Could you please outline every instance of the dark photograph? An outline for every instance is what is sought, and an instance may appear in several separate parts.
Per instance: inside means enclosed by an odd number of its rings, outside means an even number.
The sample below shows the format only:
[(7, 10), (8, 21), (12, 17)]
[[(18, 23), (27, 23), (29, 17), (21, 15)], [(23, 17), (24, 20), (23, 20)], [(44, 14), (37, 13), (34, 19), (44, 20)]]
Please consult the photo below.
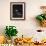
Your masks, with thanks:
[(12, 20), (19, 19), (17, 20), (21, 19), (25, 19), (25, 3), (23, 2), (11, 2), (10, 5), (11, 6), (10, 9), (11, 9), (10, 12), (11, 14), (10, 19)]

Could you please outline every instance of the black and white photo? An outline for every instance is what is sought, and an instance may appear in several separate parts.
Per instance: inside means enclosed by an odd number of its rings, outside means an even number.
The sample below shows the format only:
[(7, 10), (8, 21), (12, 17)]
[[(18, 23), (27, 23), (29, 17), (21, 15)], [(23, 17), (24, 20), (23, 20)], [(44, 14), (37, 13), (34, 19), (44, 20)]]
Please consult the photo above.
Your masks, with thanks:
[(10, 19), (13, 20), (24, 20), (25, 18), (25, 3), (23, 2), (11, 2), (10, 5)]

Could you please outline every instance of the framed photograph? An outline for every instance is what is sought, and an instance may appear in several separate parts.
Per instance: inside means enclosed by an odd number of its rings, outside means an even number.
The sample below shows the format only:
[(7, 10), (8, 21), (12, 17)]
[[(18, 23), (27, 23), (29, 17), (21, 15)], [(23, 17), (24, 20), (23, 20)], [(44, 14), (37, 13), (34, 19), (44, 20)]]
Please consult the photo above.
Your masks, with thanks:
[(11, 2), (10, 5), (10, 19), (13, 20), (25, 20), (25, 3), (23, 2)]

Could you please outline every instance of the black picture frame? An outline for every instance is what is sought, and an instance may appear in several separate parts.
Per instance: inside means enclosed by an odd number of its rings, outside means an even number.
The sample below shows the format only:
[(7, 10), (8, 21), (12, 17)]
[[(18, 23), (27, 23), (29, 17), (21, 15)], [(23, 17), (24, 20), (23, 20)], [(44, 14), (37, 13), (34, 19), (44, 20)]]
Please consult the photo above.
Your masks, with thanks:
[(25, 20), (25, 2), (10, 2), (10, 20)]

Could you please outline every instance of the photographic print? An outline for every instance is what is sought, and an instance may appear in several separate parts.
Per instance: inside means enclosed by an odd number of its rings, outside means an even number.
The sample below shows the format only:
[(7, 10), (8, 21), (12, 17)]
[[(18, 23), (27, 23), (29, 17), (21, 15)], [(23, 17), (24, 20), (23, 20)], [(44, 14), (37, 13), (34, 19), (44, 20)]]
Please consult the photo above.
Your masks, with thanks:
[(10, 19), (13, 20), (24, 20), (25, 18), (25, 3), (23, 2), (11, 2), (10, 5)]

